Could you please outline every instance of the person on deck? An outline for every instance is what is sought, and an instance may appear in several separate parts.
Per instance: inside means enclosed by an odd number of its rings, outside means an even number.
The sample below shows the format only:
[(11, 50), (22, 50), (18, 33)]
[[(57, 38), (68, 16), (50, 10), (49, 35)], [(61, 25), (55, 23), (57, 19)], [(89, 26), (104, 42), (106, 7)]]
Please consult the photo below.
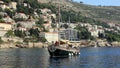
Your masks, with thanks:
[(57, 40), (55, 43), (55, 46), (59, 46), (59, 42)]

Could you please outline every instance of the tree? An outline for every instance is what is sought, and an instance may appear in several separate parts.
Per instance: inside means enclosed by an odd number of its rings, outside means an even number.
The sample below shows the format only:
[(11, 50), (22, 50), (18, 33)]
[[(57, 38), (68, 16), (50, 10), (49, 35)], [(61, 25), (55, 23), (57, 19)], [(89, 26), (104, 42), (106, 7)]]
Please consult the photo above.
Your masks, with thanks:
[(19, 0), (18, 0), (12, 0), (10, 1), (19, 2)]
[(6, 3), (7, 3), (11, 2), (11, 0), (2, 0)]
[(91, 35), (89, 31), (88, 33), (88, 30), (83, 31), (85, 30), (81, 31), (81, 35), (80, 33), (81, 37), (81, 39), (91, 39)]
[(8, 30), (6, 34), (5, 35), (5, 36), (10, 37), (14, 37), (15, 36), (13, 31), (12, 30)]
[(53, 29), (54, 27), (55, 29), (56, 25), (52, 23), (51, 25)]
[(41, 18), (40, 17), (39, 21), (36, 22), (36, 26), (40, 28), (44, 28), (43, 27), (44, 20)]
[(40, 37), (39, 40), (44, 43), (47, 41), (44, 37)]
[(19, 30), (15, 30), (14, 32), (16, 36), (21, 37), (19, 38), (24, 38), (26, 35), (25, 31)]
[(33, 8), (29, 8), (27, 5), (26, 7), (22, 5), (17, 5), (17, 12), (22, 12), (28, 15), (32, 15), (34, 13), (34, 9)]
[(0, 44), (4, 43), (3, 42), (3, 41), (0, 36)]
[(102, 39), (105, 38), (105, 34), (104, 33), (100, 33), (100, 31), (98, 34), (100, 39), (101, 37)]
[(32, 28), (29, 30), (30, 36), (34, 36), (35, 38), (39, 38), (39, 30), (37, 28), (35, 29)]
[(2, 16), (0, 14), (0, 19), (2, 19)]
[(0, 8), (0, 12), (3, 11), (1, 7)]
[(75, 30), (76, 28), (79, 32), (78, 33), (78, 38), (81, 39), (93, 39), (90, 32), (88, 32), (88, 31), (85, 27), (81, 27), (80, 25), (76, 26)]
[(2, 19), (0, 19), (0, 22), (6, 22)]
[(63, 26), (66, 30), (69, 26), (67, 24), (64, 24)]
[(21, 21), (25, 21), (25, 19), (23, 18), (14, 18), (15, 22)]
[(4, 10), (11, 18), (15, 15), (15, 11), (11, 11), (10, 9), (6, 9)]
[(107, 41), (111, 42), (116, 41), (120, 42), (120, 34), (113, 32), (109, 31), (105, 31), (105, 37), (107, 40)]

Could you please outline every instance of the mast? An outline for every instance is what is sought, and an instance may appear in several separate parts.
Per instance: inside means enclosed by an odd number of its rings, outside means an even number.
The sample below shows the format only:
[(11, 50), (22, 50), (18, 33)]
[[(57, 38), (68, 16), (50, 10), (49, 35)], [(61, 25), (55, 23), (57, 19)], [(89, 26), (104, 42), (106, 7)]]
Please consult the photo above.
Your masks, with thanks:
[(70, 42), (71, 40), (70, 34), (71, 35), (70, 25), (71, 21), (70, 23), (70, 17), (69, 15), (69, 21), (68, 30), (69, 34), (68, 39)]
[(59, 4), (58, 15), (58, 36), (59, 46), (60, 44), (60, 34), (59, 36), (60, 32), (60, 17), (61, 19), (60, 15), (61, 17), (60, 10), (60, 6)]

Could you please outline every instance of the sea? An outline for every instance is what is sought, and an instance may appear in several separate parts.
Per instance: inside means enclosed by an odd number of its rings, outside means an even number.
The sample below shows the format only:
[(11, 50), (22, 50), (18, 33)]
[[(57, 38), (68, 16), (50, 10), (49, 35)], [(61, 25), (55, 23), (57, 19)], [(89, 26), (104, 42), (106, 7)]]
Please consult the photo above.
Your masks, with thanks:
[(80, 48), (80, 55), (78, 56), (71, 56), (66, 58), (58, 57), (60, 58), (56, 57), (52, 58), (50, 57), (48, 52), (46, 48), (35, 48), (25, 49), (27, 48), (19, 49), (20, 48), (16, 49), (0, 49), (0, 68), (120, 68), (120, 47), (83, 47), (85, 48)]

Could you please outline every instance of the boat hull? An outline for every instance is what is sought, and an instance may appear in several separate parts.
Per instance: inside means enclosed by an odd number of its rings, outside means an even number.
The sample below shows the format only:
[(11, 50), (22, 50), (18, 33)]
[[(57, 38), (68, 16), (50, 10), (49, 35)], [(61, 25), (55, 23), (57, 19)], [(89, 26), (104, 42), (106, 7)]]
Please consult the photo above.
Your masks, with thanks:
[(69, 56), (69, 52), (70, 54), (71, 52), (59, 49), (56, 49), (56, 50), (52, 52), (49, 50), (48, 50), (51, 57), (68, 57)]
[(48, 50), (51, 58), (52, 57), (64, 57), (75, 56), (81, 54), (79, 52), (75, 52), (63, 50), (58, 48), (53, 49), (55, 50), (50, 50), (48, 47)]

